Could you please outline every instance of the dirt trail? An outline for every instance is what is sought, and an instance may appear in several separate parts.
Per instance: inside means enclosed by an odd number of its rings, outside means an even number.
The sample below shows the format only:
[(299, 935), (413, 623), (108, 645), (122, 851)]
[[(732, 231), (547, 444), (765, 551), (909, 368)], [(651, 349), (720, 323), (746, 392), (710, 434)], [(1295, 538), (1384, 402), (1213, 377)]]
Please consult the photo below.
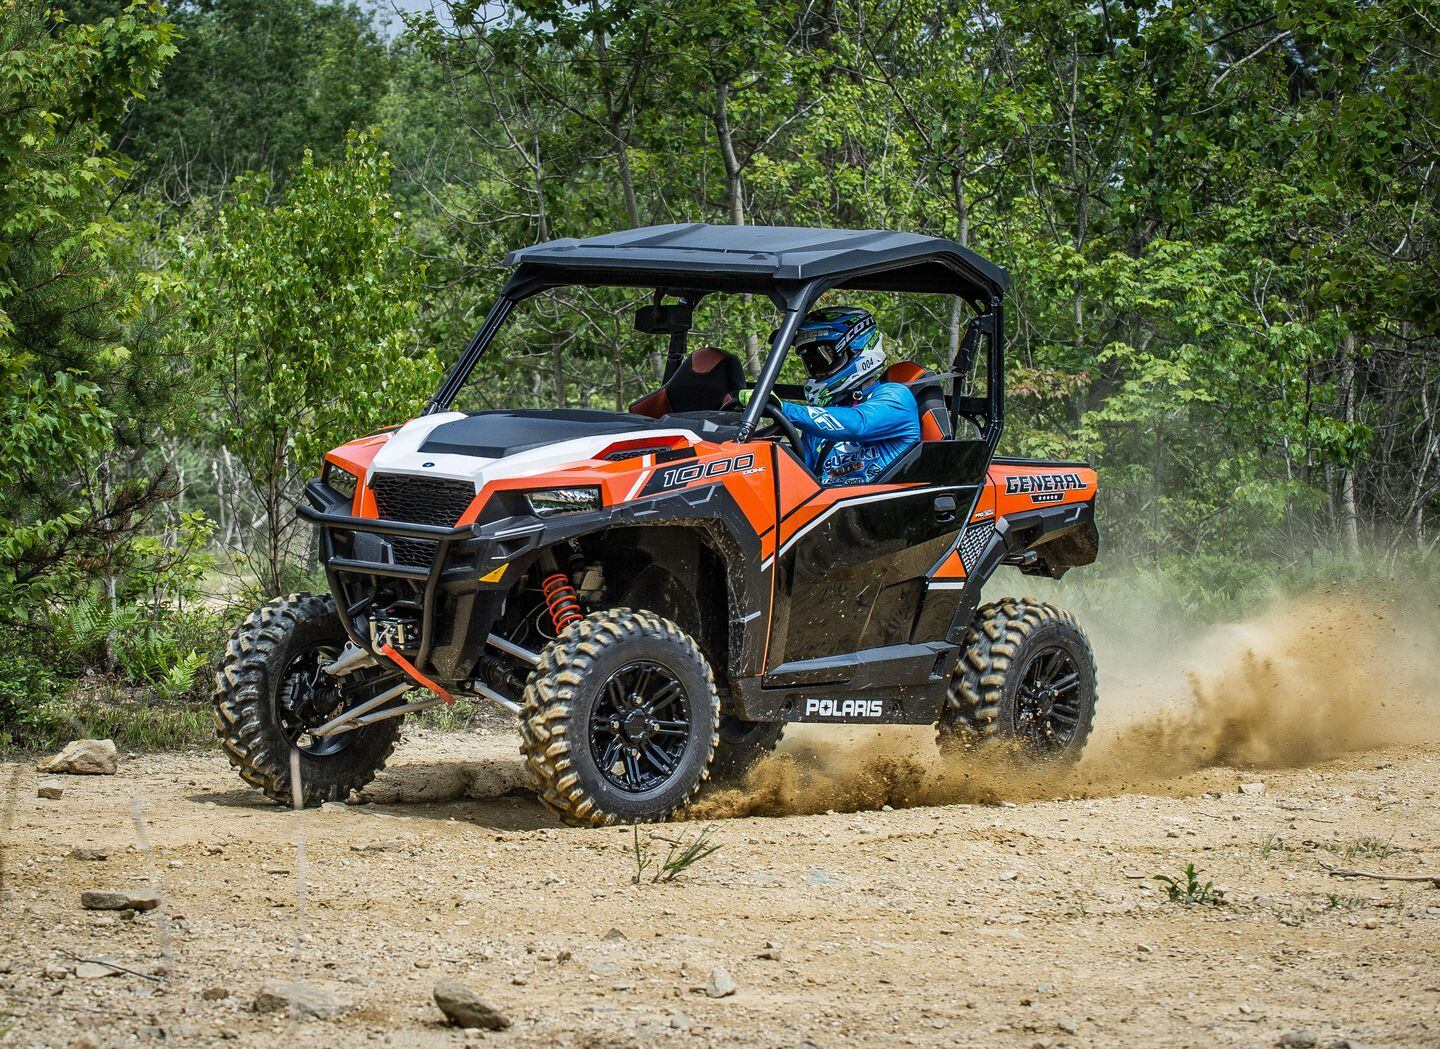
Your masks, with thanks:
[[(429, 991), (444, 976), (466, 981), (515, 1019), (511, 1030), (482, 1038), (499, 1045), (665, 1045), (1270, 1046), (1285, 1032), (1308, 1029), (1324, 1047), (1347, 1037), (1369, 1046), (1440, 1046), (1440, 891), (1422, 883), (1336, 880), (1325, 864), (1400, 874), (1440, 872), (1440, 759), (1433, 641), (1407, 636), (1404, 620), (1340, 598), (1284, 606), (1244, 626), (1202, 637), (1184, 651), (1101, 656), (1104, 717), (1089, 757), (1073, 774), (1041, 782), (988, 763), (941, 764), (925, 731), (832, 733), (796, 732), (744, 792), (711, 796), (691, 815), (714, 823), (721, 850), (672, 885), (632, 885), (631, 832), (558, 829), (525, 793), (513, 731), (460, 736), (413, 731), (363, 803), (296, 814), (272, 807), (240, 784), (217, 751), (135, 756), (113, 777), (67, 777), (61, 801), (38, 800), (31, 766), (0, 766), (11, 816), (0, 913), (0, 1044), (65, 1046), (87, 1029), (101, 1046), (149, 1043), (271, 1045), (453, 1045), (466, 1036), (440, 1025)], [(303, 1022), (246, 1008), (266, 977), (296, 978), (344, 996), (356, 1009), (334, 1020)], [(131, 920), (78, 908), (81, 889), (140, 885), (160, 888), (165, 906)], [(1223, 892), (1218, 906), (1167, 902), (1152, 877), (1195, 863)], [(138, 973), (79, 979), (76, 958), (104, 957)], [(735, 977), (737, 994), (711, 999), (704, 988), (716, 965)], [(700, 829), (694, 822), (641, 831), (649, 848)], [(68, 857), (84, 843), (113, 848), (104, 862)]]

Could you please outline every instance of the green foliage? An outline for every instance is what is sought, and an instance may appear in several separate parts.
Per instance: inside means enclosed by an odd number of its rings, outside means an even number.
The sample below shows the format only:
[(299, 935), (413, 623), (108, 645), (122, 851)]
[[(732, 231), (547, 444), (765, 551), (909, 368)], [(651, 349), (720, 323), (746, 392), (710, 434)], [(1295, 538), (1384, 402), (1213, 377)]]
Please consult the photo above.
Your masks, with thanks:
[(646, 873), (650, 872), (650, 883), (671, 882), (691, 867), (722, 847), (719, 843), (710, 844), (714, 828), (708, 825), (694, 835), (686, 834), (675, 840), (667, 840), (668, 850), (663, 858), (653, 854), (649, 842), (642, 844), (639, 834), (639, 824), (632, 824), (633, 860), (635, 867), (631, 882), (637, 885), (641, 883)]
[(1179, 879), (1168, 875), (1154, 875), (1153, 879), (1161, 884), (1169, 902), (1187, 906), (1198, 904), (1208, 904), (1218, 902), (1218, 895), (1215, 890), (1213, 881), (1201, 882), (1202, 872), (1198, 871), (1193, 863), (1187, 863)]
[[(497, 261), (513, 246), (649, 223), (712, 221), (920, 230), (953, 237), (1007, 266), (1008, 412), (1003, 452), (1092, 459), (1101, 470), (1102, 563), (1064, 581), (1103, 603), (1135, 594), (1187, 621), (1238, 615), (1278, 593), (1362, 580), (1435, 594), (1440, 503), (1440, 193), (1435, 0), (1287, 5), (1244, 1), (998, 0), (981, 8), (892, 0), (823, 5), (727, 0), (462, 3), (447, 22), (422, 14), (387, 42), (354, 6), (311, 0), (205, 0), (163, 12), (155, 0), (63, 0), (61, 16), (35, 0), (0, 0), (0, 480), (0, 621), (49, 625), (56, 635), (4, 673), (11, 697), (33, 689), (36, 711), (72, 704), (63, 676), (101, 672), (120, 686), (173, 693), (212, 642), (188, 622), (211, 553), (252, 570), (246, 591), (269, 596), (316, 572), (289, 509), (327, 447), (412, 415), (449, 361), (504, 277)], [(664, 344), (629, 328), (632, 295), (596, 288), (535, 299), (475, 373), (468, 405), (625, 406), (656, 383)], [(876, 312), (893, 353), (944, 371), (966, 315), (933, 298), (835, 292)], [(768, 301), (714, 296), (701, 303), (696, 339), (754, 359), (774, 321)]]
[(173, 402), (175, 386), (159, 381), (158, 343), (146, 331), (147, 309), (161, 283), (114, 267), (126, 229), (112, 203), (129, 166), (107, 143), (127, 104), (141, 95), (174, 50), (171, 31), (156, 0), (140, 0), (91, 25), (68, 24), (34, 0), (5, 0), (0, 9), (0, 429), (7, 437), (0, 445), (0, 617), (14, 622), (83, 576), (118, 570), (157, 505), (172, 490), (167, 472), (136, 466)]
[(206, 0), (202, 3), (175, 5), (172, 17), (183, 43), (154, 90), (130, 113), (124, 128), (129, 149), (144, 161), (144, 175), (183, 201), (225, 193), (233, 177), (248, 172), (266, 172), (279, 181), (298, 164), (307, 149), (324, 161), (343, 156), (347, 132), (371, 125), (388, 81), (390, 60), (368, 16), (356, 5), (315, 0)]
[(408, 253), (398, 215), (388, 193), (389, 159), (370, 138), (359, 134), (350, 140), (343, 159), (325, 166), (306, 154), (273, 204), (269, 177), (253, 176), (237, 181), (233, 195), (215, 217), (213, 229), (186, 261), (192, 275), (187, 320), (204, 358), (201, 366), (216, 403), (210, 417), (212, 439), (239, 462), (254, 505), (262, 508), (264, 524), (251, 548), (262, 583), (280, 593), (284, 567), (292, 559), (292, 508), (301, 480), (314, 474), (325, 449), (413, 415), (439, 379), (435, 357), (416, 343), (415, 321), (422, 269)]

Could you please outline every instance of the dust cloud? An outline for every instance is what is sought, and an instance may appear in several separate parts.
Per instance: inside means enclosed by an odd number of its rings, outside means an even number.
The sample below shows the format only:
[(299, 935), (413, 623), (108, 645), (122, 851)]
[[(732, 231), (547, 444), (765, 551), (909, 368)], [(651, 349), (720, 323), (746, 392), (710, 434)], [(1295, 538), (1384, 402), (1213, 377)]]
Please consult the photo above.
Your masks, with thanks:
[(1211, 767), (1260, 768), (1298, 767), (1353, 751), (1440, 738), (1440, 653), (1434, 616), (1368, 595), (1335, 591), (1279, 601), (1249, 621), (1205, 630), (1185, 646), (1107, 645), (1104, 635), (1095, 637), (1100, 671), (1100, 700), (1095, 731), (1082, 762), (1070, 769), (1045, 771), (1025, 766), (999, 748), (983, 748), (943, 758), (929, 729), (794, 729), (779, 753), (758, 765), (740, 788), (711, 793), (689, 809), (689, 819), (784, 815), (894, 807), (1102, 796), (1132, 790), (1176, 790), (1175, 778)]

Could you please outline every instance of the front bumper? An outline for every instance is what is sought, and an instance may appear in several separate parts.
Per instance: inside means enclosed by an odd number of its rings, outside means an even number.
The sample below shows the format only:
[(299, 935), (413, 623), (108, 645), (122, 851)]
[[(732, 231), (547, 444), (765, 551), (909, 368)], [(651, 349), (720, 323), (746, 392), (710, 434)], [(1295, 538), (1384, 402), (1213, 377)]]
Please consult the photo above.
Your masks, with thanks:
[(370, 617), (378, 613), (389, 614), (397, 599), (418, 629), (398, 648), (423, 673), (446, 685), (471, 679), (489, 633), (503, 611), (506, 596), (538, 552), (546, 527), (534, 517), (508, 517), (476, 524), (451, 527), (351, 516), (349, 498), (318, 479), (307, 484), (298, 514), (316, 527), (320, 559), (348, 634), (355, 643), (373, 652), (379, 646), (371, 640)]

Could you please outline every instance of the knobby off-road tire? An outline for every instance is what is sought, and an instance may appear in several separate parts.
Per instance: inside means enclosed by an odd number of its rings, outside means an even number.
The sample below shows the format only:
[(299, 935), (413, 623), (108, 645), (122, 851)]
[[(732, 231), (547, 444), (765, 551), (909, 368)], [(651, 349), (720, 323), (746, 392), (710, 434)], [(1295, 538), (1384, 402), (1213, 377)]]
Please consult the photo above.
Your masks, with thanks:
[(729, 715), (721, 716), (718, 732), (718, 741), (710, 769), (709, 784), (716, 788), (734, 787), (742, 783), (746, 775), (758, 764), (775, 750), (783, 735), (785, 723), (751, 722)]
[[(338, 654), (347, 641), (331, 595), (296, 594), (274, 599), (251, 614), (232, 634), (216, 678), (214, 705), (217, 732), (230, 761), (243, 779), (280, 804), (292, 804), (290, 756), (292, 741), (287, 737), (277, 710), (281, 688), (297, 660), (312, 660)], [(335, 738), (333, 753), (299, 753), (303, 805), (312, 806), (327, 801), (344, 801), (351, 791), (365, 786), (382, 770), (400, 735), (400, 718), (379, 722)]]
[(1092, 730), (1098, 694), (1095, 662), (1089, 642), (1072, 615), (1053, 605), (1027, 598), (1007, 598), (980, 608), (965, 637), (962, 654), (951, 681), (946, 706), (937, 727), (941, 751), (950, 752), (981, 743), (999, 742), (1009, 744), (1021, 759), (1037, 763), (1077, 761)]
[[(618, 608), (593, 613), (570, 625), (544, 651), (524, 690), (521, 730), (526, 769), (541, 803), (569, 825), (596, 826), (664, 820), (694, 799), (707, 774), (717, 740), (719, 701), (712, 671), (695, 641), (672, 622), (650, 612)], [(630, 702), (637, 693), (668, 703), (652, 723), (684, 726), (684, 748), (673, 755), (672, 773), (662, 774), (648, 756), (663, 741), (674, 749), (676, 736), (654, 736), (637, 741), (626, 735), (633, 726), (612, 732), (614, 704)], [(635, 732), (646, 732), (639, 704), (635, 705)], [(622, 751), (601, 767), (612, 742)], [(632, 742), (641, 753), (639, 758), (625, 756)], [(631, 786), (631, 761), (636, 761), (635, 790)]]

